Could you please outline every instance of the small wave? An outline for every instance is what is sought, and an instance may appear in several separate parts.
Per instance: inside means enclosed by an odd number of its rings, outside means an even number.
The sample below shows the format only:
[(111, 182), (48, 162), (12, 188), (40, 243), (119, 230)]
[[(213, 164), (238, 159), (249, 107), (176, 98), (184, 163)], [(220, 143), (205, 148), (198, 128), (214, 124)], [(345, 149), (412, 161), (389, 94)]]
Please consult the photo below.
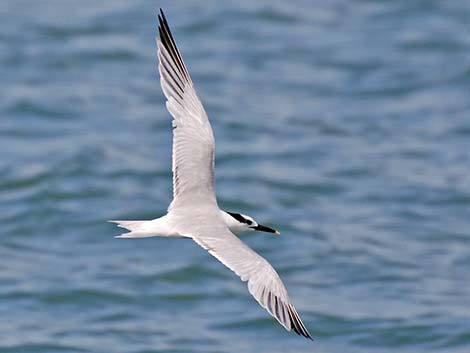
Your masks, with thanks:
[(89, 352), (89, 350), (76, 346), (63, 344), (47, 343), (24, 343), (26, 344), (21, 344), (5, 346), (0, 347), (0, 352), (5, 353), (23, 352), (26, 353), (49, 353), (56, 352), (60, 353), (67, 352)]

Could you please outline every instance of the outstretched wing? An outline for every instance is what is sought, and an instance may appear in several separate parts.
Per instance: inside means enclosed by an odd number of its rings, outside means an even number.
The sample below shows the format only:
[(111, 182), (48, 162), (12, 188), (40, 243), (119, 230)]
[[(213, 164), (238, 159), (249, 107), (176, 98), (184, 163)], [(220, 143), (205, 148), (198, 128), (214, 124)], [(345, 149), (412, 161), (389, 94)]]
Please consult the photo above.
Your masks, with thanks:
[(173, 200), (169, 208), (204, 202), (215, 203), (214, 180), (214, 158), (215, 144), (211, 126), (203, 106), (196, 93), (193, 83), (174, 40), (167, 22), (162, 10), (160, 10), (159, 18), (159, 38), (157, 42), (159, 63), (158, 67), (161, 78), (161, 86), (167, 100), (166, 106), (173, 118), (173, 152), (172, 156), (173, 184)]
[(312, 339), (307, 329), (301, 320), (289, 297), (286, 289), (278, 274), (266, 259), (259, 255), (237, 237), (228, 230), (216, 226), (217, 232), (214, 236), (193, 236), (192, 239), (240, 277), (242, 281), (247, 281), (249, 291), (262, 307), (266, 309), (275, 319), (289, 331), (292, 329), (298, 334), (310, 339)]

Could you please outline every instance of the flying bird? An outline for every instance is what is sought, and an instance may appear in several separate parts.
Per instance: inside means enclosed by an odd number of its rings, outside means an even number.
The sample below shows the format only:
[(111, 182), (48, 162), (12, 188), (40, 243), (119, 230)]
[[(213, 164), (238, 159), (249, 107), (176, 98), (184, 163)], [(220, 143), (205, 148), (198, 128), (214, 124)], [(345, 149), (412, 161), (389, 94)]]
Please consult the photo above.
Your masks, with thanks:
[(276, 234), (280, 234), (276, 230), (260, 224), (253, 218), (244, 214), (225, 211), (218, 207), (214, 187), (214, 158), (215, 144), (213, 132), (208, 117), (200, 100), (197, 95), (194, 85), (173, 37), (163, 11), (160, 8), (159, 21), (159, 36), (157, 40), (160, 80), (163, 92), (167, 100), (165, 105), (172, 117), (173, 131), (172, 166), (173, 176), (173, 199), (165, 216), (153, 220), (129, 221), (112, 221), (128, 231), (116, 238), (140, 238), (157, 236), (187, 238), (192, 239), (247, 283), (249, 291), (259, 304), (269, 312), (286, 330), (295, 332), (307, 338), (312, 339), (290, 299), (287, 291), (279, 276), (269, 262), (254, 251), (238, 238), (238, 234), (249, 231), (261, 231)]

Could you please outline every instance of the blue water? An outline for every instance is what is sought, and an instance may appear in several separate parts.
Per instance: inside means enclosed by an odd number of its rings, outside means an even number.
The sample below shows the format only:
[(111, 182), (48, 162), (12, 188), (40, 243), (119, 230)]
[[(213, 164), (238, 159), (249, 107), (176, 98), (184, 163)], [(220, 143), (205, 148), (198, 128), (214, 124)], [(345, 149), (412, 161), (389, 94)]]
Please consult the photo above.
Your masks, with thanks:
[[(196, 2), (116, 1), (10, 1), (0, 3), (0, 352), (136, 352), (470, 352), (470, 6), (468, 1), (202, 1)], [(107, 219), (150, 219), (164, 214), (171, 199), (171, 125), (155, 70), (156, 11), (163, 7), (213, 125), (216, 138), (216, 186), (221, 207), (245, 213), (283, 232), (280, 237), (254, 233), (243, 238), (278, 269), (302, 318), (315, 339), (313, 343), (283, 330), (248, 294), (245, 285), (197, 245), (187, 240), (158, 238), (130, 240), (113, 239), (120, 232)]]

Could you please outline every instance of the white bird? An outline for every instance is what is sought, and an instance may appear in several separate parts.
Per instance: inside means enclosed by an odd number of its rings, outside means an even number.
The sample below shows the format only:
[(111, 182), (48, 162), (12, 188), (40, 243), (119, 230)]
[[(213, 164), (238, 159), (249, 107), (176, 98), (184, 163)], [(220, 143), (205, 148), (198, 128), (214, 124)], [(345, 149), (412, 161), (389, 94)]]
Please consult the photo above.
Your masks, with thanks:
[(275, 230), (257, 223), (253, 218), (242, 214), (227, 212), (218, 207), (214, 187), (214, 160), (215, 142), (211, 126), (203, 106), (196, 93), (193, 83), (174, 40), (162, 10), (160, 8), (159, 23), (159, 39), (157, 38), (159, 69), (162, 90), (167, 100), (166, 106), (173, 118), (173, 153), (172, 157), (173, 183), (173, 199), (165, 216), (157, 219), (145, 221), (111, 221), (130, 231), (116, 238), (135, 238), (159, 236), (166, 237), (182, 237), (192, 239), (240, 277), (242, 281), (248, 281), (248, 290), (257, 301), (264, 308), (288, 331), (293, 330), (300, 335), (312, 339), (307, 329), (301, 320), (289, 297), (286, 289), (279, 276), (267, 260), (256, 253), (235, 235), (247, 231), (258, 230), (278, 234)]

